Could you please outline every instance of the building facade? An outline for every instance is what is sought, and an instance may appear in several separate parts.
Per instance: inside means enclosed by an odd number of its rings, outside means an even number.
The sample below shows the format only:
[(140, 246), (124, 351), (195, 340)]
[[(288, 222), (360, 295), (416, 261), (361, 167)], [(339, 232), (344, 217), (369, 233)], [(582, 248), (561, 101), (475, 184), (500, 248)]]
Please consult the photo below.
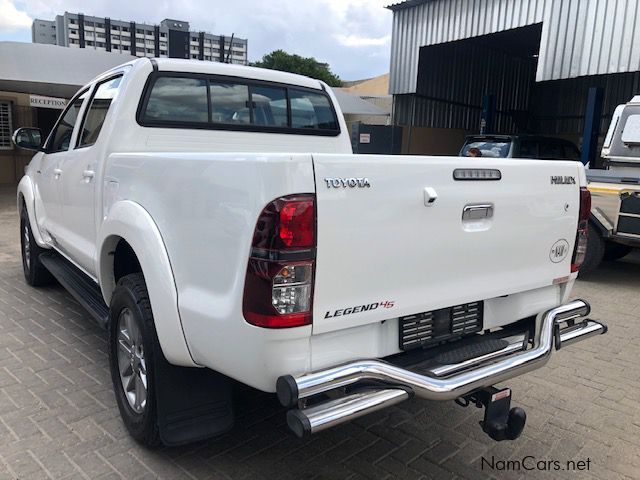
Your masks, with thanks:
[(162, 20), (159, 25), (154, 25), (129, 21), (113, 20), (107, 17), (98, 17), (66, 12), (62, 15), (58, 15), (55, 20), (34, 19), (32, 26), (32, 43), (51, 44), (73, 48), (81, 48), (125, 54), (140, 57), (169, 57), (224, 62), (247, 65), (247, 40), (230, 36), (216, 35), (205, 32), (191, 31), (188, 21), (169, 19)]
[(422, 129), (413, 136), (413, 144), (433, 137), (442, 146), (445, 133), (452, 139), (446, 151), (413, 148), (412, 153), (438, 153), (455, 154), (463, 143), (465, 134), (486, 133), (549, 135), (570, 140), (583, 149), (583, 161), (593, 165), (615, 108), (640, 92), (640, 0), (406, 0), (387, 7), (393, 12), (389, 93), (394, 97), (394, 123)]

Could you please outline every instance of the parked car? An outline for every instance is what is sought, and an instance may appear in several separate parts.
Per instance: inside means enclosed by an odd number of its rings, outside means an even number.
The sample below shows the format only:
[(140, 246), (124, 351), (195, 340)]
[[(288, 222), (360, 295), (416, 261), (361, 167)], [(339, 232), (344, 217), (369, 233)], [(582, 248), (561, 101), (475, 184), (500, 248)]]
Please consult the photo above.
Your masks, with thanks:
[(580, 161), (580, 151), (573, 143), (567, 140), (558, 138), (529, 135), (475, 135), (467, 136), (459, 156), (470, 157), (517, 158)]
[(234, 425), (233, 380), (276, 395), (288, 410), (287, 423), (298, 436), (308, 435), (416, 396), (486, 406), (482, 429), (495, 440), (514, 439), (523, 431), (526, 416), (521, 408), (510, 408), (511, 390), (493, 386), (546, 364), (553, 350), (607, 330), (603, 324), (587, 319), (589, 304), (569, 297), (584, 254), (590, 198), (583, 167), (575, 162), (476, 160), (449, 157), (352, 155), (347, 127), (331, 89), (321, 81), (282, 72), (226, 64), (169, 59), (139, 59), (101, 74), (73, 97), (44, 144), (37, 129), (19, 129), (14, 136), (17, 146), (37, 150), (18, 187), (23, 268), (28, 285), (46, 285), (54, 276), (109, 333), (108, 346), (113, 389), (125, 426), (135, 439), (147, 445), (176, 445), (221, 434)]
[(620, 105), (616, 108), (608, 131), (604, 141), (601, 156), (605, 160), (606, 170), (587, 170), (588, 186), (593, 198), (590, 220), (590, 228), (588, 244), (583, 273), (589, 273), (596, 269), (603, 260), (618, 260), (640, 246), (640, 96), (636, 96), (626, 104)]

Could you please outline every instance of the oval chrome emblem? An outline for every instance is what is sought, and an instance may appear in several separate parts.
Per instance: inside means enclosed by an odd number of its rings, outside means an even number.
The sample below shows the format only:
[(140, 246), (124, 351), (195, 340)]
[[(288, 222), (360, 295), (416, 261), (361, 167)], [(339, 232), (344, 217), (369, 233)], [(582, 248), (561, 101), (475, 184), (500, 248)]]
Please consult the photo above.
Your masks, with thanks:
[(554, 263), (559, 263), (564, 260), (567, 256), (569, 251), (569, 243), (565, 239), (561, 239), (556, 242), (551, 248), (549, 256), (550, 260)]

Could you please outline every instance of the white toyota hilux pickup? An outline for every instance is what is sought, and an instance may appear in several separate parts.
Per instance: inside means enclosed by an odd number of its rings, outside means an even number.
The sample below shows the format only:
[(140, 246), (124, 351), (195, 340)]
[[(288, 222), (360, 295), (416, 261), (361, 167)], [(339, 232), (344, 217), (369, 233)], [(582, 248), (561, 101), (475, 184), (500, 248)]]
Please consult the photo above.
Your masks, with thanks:
[(321, 81), (282, 72), (208, 62), (162, 59), (139, 59), (101, 74), (71, 99), (46, 141), (37, 129), (23, 128), (13, 134), (16, 145), (37, 151), (18, 187), (23, 266), (27, 283), (36, 287), (57, 278), (109, 333), (109, 360), (116, 399), (124, 422), (131, 435), (142, 443), (175, 445), (220, 434), (234, 425), (233, 380), (266, 392), (275, 392), (287, 411), (287, 425), (302, 437), (416, 396), (432, 400), (452, 400), (485, 408), (482, 429), (496, 440), (517, 438), (527, 419), (521, 407), (510, 408), (511, 390), (493, 386), (546, 364), (553, 350), (606, 331), (606, 325), (587, 319), (589, 304), (568, 298), (585, 251), (590, 202), (583, 166), (576, 162), (417, 156), (353, 155), (346, 126), (333, 92)]

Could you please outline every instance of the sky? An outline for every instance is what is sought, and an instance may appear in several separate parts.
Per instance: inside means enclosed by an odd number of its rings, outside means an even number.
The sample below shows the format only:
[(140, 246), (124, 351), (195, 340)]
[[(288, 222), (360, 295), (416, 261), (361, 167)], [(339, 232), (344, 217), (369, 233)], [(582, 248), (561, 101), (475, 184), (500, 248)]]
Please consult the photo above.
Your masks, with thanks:
[(354, 80), (372, 77), (388, 72), (392, 13), (383, 7), (399, 0), (212, 0), (206, 1), (184, 0), (118, 0), (106, 1), (83, 0), (0, 0), (0, 41), (31, 41), (31, 23), (34, 18), (53, 20), (56, 14), (67, 12), (107, 17), (114, 19), (158, 25), (165, 17), (188, 21), (192, 30), (248, 38), (249, 61), (259, 60), (265, 54), (278, 49), (326, 62), (344, 80)]

